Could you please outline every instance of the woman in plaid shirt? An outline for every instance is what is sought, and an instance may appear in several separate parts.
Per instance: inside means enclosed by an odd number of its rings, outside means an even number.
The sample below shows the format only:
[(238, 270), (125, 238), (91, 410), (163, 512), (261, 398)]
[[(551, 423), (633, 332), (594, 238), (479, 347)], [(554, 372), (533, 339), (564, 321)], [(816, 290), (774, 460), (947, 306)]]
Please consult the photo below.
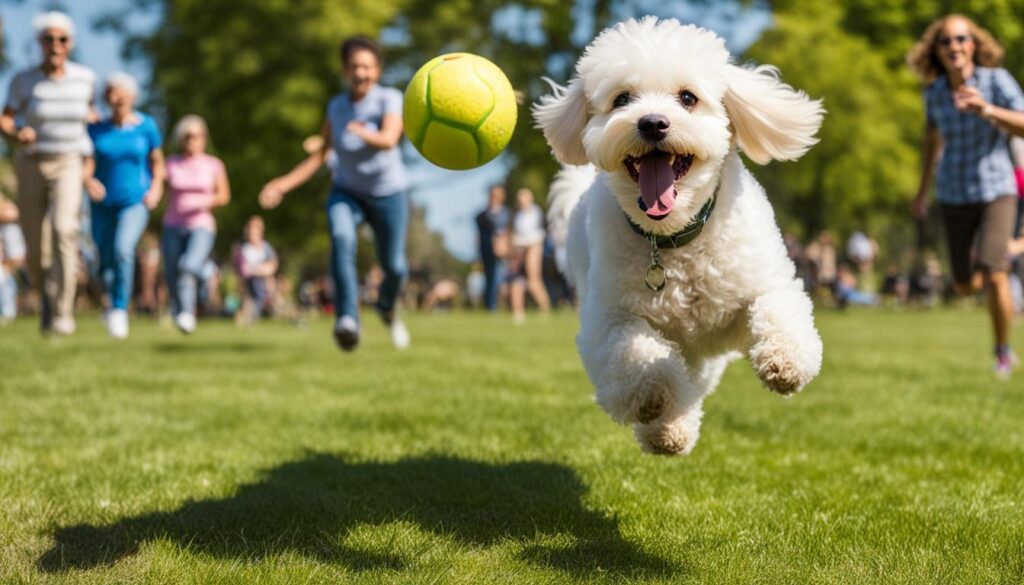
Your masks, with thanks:
[(987, 291), (995, 339), (995, 371), (1000, 378), (1007, 378), (1017, 361), (1008, 344), (1012, 316), (1007, 250), (1013, 234), (1016, 212), (1016, 185), (1008, 144), (1009, 134), (1024, 135), (1024, 93), (1009, 72), (999, 67), (1004, 51), (989, 33), (964, 16), (953, 14), (941, 18), (930, 25), (908, 56), (908, 63), (923, 80), (927, 122), (923, 148), (922, 176), (917, 196), (912, 205), (913, 213), (922, 219), (927, 216), (928, 197), (934, 173), (937, 193), (947, 238), (956, 291), (960, 295), (971, 294), (984, 287)]

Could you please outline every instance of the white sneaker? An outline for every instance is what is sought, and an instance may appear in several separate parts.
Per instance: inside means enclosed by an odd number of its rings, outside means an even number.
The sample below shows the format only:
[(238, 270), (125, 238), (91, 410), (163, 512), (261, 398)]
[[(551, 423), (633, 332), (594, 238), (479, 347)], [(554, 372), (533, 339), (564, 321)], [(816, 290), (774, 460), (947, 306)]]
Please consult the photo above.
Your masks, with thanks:
[(73, 317), (55, 317), (52, 322), (52, 330), (55, 334), (67, 336), (73, 335), (76, 330), (76, 323)]
[(411, 343), (411, 337), (409, 331), (401, 320), (394, 318), (390, 326), (391, 339), (395, 348), (399, 350), (403, 350), (409, 347)]
[(128, 313), (122, 309), (112, 309), (107, 312), (105, 318), (105, 323), (109, 336), (116, 339), (124, 339), (128, 337), (129, 329), (129, 320)]
[(333, 334), (336, 342), (340, 349), (344, 351), (353, 351), (359, 343), (359, 326), (357, 321), (351, 316), (345, 315), (337, 318), (335, 325)]
[(175, 324), (179, 330), (186, 334), (190, 334), (194, 332), (196, 328), (196, 320), (194, 315), (186, 312), (181, 312), (175, 318)]

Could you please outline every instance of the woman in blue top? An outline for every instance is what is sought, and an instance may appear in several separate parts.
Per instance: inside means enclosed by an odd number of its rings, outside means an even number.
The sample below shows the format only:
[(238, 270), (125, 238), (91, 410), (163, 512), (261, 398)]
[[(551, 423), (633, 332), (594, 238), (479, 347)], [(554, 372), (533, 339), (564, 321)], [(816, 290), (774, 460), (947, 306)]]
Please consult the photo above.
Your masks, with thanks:
[(380, 289), (377, 310), (390, 331), (394, 346), (402, 350), (410, 344), (409, 332), (395, 314), (396, 301), (407, 272), (405, 248), (409, 206), (405, 190), (409, 183), (398, 146), (403, 132), (402, 95), (398, 90), (376, 85), (381, 75), (382, 55), (376, 43), (362, 36), (344, 40), (340, 52), (344, 77), (348, 84), (348, 92), (337, 95), (328, 102), (322, 133), (324, 145), (288, 173), (267, 183), (258, 196), (261, 204), (266, 209), (276, 207), (287, 193), (309, 180), (324, 163), (329, 151), (336, 157), (332, 169), (332, 186), (327, 207), (332, 245), (331, 266), (335, 292), (335, 339), (342, 350), (351, 351), (358, 345), (360, 334), (356, 262), (357, 226), (366, 220), (373, 230), (377, 256), (385, 277)]
[(107, 78), (104, 93), (105, 99), (110, 108), (110, 117), (89, 126), (88, 131), (94, 146), (94, 155), (86, 160), (84, 183), (91, 202), (92, 235), (99, 252), (101, 274), (110, 298), (110, 308), (104, 316), (108, 331), (113, 338), (125, 338), (128, 334), (128, 305), (132, 290), (136, 245), (148, 223), (149, 213), (161, 200), (164, 174), (161, 134), (151, 116), (132, 110), (139, 87), (134, 79), (126, 73), (114, 73)]
[(1000, 378), (1008, 377), (1015, 361), (1009, 345), (1009, 333), (1013, 313), (1008, 272), (1007, 250), (1013, 232), (1016, 204), (1016, 187), (1008, 144), (1009, 134), (1024, 134), (1024, 93), (1008, 71), (998, 67), (1004, 51), (989, 33), (964, 16), (953, 14), (939, 19), (930, 26), (908, 56), (908, 62), (925, 84), (926, 125), (921, 183), (911, 211), (920, 218), (925, 219), (933, 172), (944, 224), (957, 294), (966, 295), (982, 288), (987, 290), (995, 340), (995, 371)]

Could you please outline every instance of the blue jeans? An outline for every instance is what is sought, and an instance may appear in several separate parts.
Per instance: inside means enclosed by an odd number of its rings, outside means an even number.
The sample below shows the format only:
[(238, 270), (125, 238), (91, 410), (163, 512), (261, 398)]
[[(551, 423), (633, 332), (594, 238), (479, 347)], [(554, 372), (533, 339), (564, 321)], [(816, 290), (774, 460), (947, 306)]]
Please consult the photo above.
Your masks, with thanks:
[(244, 280), (248, 291), (254, 303), (254, 317), (258, 317), (262, 315), (267, 307), (269, 294), (266, 277), (251, 277)]
[(8, 274), (5, 269), (0, 265), (0, 318), (12, 319), (17, 316), (17, 282), (13, 274)]
[(384, 278), (379, 291), (377, 307), (382, 312), (392, 311), (408, 271), (405, 250), (409, 210), (408, 198), (404, 192), (382, 197), (375, 197), (344, 192), (335, 187), (328, 198), (327, 209), (332, 248), (331, 253), (331, 265), (335, 296), (335, 314), (339, 316), (350, 316), (358, 321), (358, 277), (356, 268), (357, 226), (367, 220), (373, 230), (377, 259), (384, 273)]
[(91, 231), (99, 256), (99, 273), (111, 300), (111, 306), (115, 309), (127, 310), (133, 287), (136, 246), (149, 221), (149, 212), (143, 203), (121, 207), (111, 207), (95, 204), (91, 205)]
[(165, 278), (168, 287), (172, 314), (187, 313), (195, 315), (196, 311), (198, 281), (202, 278), (203, 267), (212, 250), (216, 234), (207, 230), (165, 226), (162, 237), (162, 250), (165, 266)]
[(481, 255), (483, 263), (485, 278), (484, 301), (485, 308), (490, 311), (494, 311), (497, 309), (500, 286), (504, 279), (505, 265), (504, 260), (496, 257), (493, 252), (485, 249)]

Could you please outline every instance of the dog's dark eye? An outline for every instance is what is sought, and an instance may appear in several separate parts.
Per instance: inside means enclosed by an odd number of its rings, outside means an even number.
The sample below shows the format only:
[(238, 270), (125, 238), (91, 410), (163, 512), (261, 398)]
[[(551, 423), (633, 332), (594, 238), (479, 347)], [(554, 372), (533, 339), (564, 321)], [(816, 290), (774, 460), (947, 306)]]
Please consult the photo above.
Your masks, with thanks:
[(612, 105), (613, 109), (621, 108), (629, 104), (632, 100), (632, 96), (627, 92), (624, 92), (617, 95), (614, 100)]
[(699, 101), (697, 97), (691, 92), (687, 90), (683, 90), (679, 95), (679, 99), (681, 103), (685, 108), (690, 109), (694, 107)]

